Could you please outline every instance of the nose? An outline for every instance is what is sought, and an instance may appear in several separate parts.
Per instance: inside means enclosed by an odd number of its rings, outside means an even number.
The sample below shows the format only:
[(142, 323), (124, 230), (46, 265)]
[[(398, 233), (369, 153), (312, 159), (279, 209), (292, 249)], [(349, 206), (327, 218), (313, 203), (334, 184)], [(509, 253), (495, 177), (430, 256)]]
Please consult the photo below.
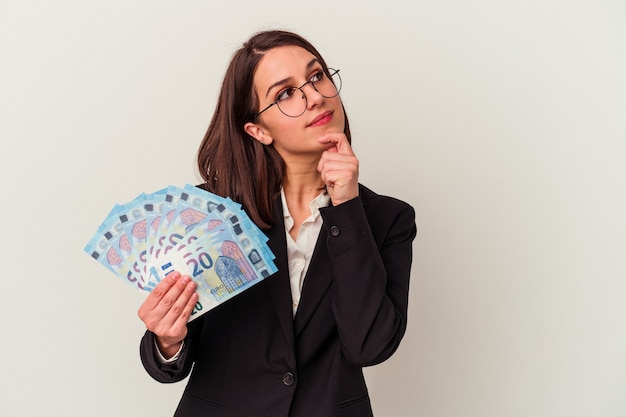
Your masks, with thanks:
[[(311, 108), (322, 103), (325, 97), (320, 93), (317, 90), (312, 83), (308, 83), (304, 86), (300, 88), (306, 96), (307, 102), (307, 108)], [(308, 90), (305, 92), (303, 89), (308, 86)]]

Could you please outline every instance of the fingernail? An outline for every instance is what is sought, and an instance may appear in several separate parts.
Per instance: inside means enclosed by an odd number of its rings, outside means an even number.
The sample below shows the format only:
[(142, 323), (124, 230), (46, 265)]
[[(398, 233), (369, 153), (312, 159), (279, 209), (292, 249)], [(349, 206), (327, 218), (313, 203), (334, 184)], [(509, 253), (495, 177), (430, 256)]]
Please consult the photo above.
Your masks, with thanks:
[(190, 280), (190, 277), (186, 275), (183, 275), (181, 279), (181, 282), (186, 285)]

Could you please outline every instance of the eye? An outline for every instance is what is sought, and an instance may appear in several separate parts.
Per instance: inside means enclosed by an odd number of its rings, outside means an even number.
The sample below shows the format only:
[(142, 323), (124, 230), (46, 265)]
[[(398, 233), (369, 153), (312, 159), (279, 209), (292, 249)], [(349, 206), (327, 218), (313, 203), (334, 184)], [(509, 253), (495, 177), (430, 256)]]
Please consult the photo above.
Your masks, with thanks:
[(278, 95), (276, 100), (279, 101), (283, 101), (293, 97), (297, 90), (295, 87), (290, 87), (281, 91)]
[(324, 77), (325, 75), (323, 70), (320, 70), (316, 72), (309, 78), (309, 82), (313, 83), (321, 81)]

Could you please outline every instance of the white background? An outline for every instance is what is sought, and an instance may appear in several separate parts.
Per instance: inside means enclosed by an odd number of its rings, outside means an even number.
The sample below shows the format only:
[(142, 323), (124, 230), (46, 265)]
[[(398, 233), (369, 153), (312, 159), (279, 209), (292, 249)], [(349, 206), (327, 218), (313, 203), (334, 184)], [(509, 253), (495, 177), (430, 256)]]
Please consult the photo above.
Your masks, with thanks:
[(241, 42), (258, 29), (281, 28), (297, 31), (315, 44), (331, 65), (341, 69), (344, 80), (342, 95), (352, 124), (354, 149), (361, 161), (361, 181), (376, 191), (406, 200), (416, 208), (418, 225), (407, 336), (394, 358), (367, 371), (374, 410), (379, 417), (624, 417), (626, 413), (626, 3), (621, 0), (462, 1), (454, 0), (383, 1), (374, 3), (252, 1), (76, 0), (38, 1), (0, 0), (0, 172), (1, 184), (0, 411), (1, 416), (171, 416), (184, 384), (161, 385), (148, 378), (139, 361), (138, 344), (144, 328), (135, 314), (145, 294), (132, 290), (81, 251), (112, 206), (166, 186), (198, 182), (194, 155), (211, 116), (226, 64)]

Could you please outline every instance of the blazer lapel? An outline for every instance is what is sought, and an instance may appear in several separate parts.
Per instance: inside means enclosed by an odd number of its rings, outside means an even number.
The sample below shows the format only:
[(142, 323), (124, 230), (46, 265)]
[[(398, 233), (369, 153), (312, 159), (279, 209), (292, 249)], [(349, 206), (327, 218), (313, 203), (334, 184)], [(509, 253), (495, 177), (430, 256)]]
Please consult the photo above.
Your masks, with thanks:
[(268, 245), (275, 256), (275, 263), (278, 271), (264, 280), (273, 302), (280, 325), (289, 344), (290, 348), (294, 349), (293, 312), (291, 298), (291, 293), (289, 279), (286, 239), (282, 209), (279, 198), (278, 203), (274, 205), (274, 225), (266, 234), (268, 238)]
[(321, 301), (329, 289), (332, 282), (332, 268), (326, 244), (326, 230), (322, 227), (305, 277), (299, 306), (295, 317), (294, 324), (295, 334), (296, 338), (305, 327)]
[[(294, 321), (294, 327), (296, 339), (303, 330), (319, 305), (323, 298), (329, 290), (333, 280), (333, 271), (327, 245), (327, 234), (326, 229), (322, 226), (304, 282), (299, 306)], [(360, 185), (359, 194), (365, 210), (367, 211), (369, 191)]]

